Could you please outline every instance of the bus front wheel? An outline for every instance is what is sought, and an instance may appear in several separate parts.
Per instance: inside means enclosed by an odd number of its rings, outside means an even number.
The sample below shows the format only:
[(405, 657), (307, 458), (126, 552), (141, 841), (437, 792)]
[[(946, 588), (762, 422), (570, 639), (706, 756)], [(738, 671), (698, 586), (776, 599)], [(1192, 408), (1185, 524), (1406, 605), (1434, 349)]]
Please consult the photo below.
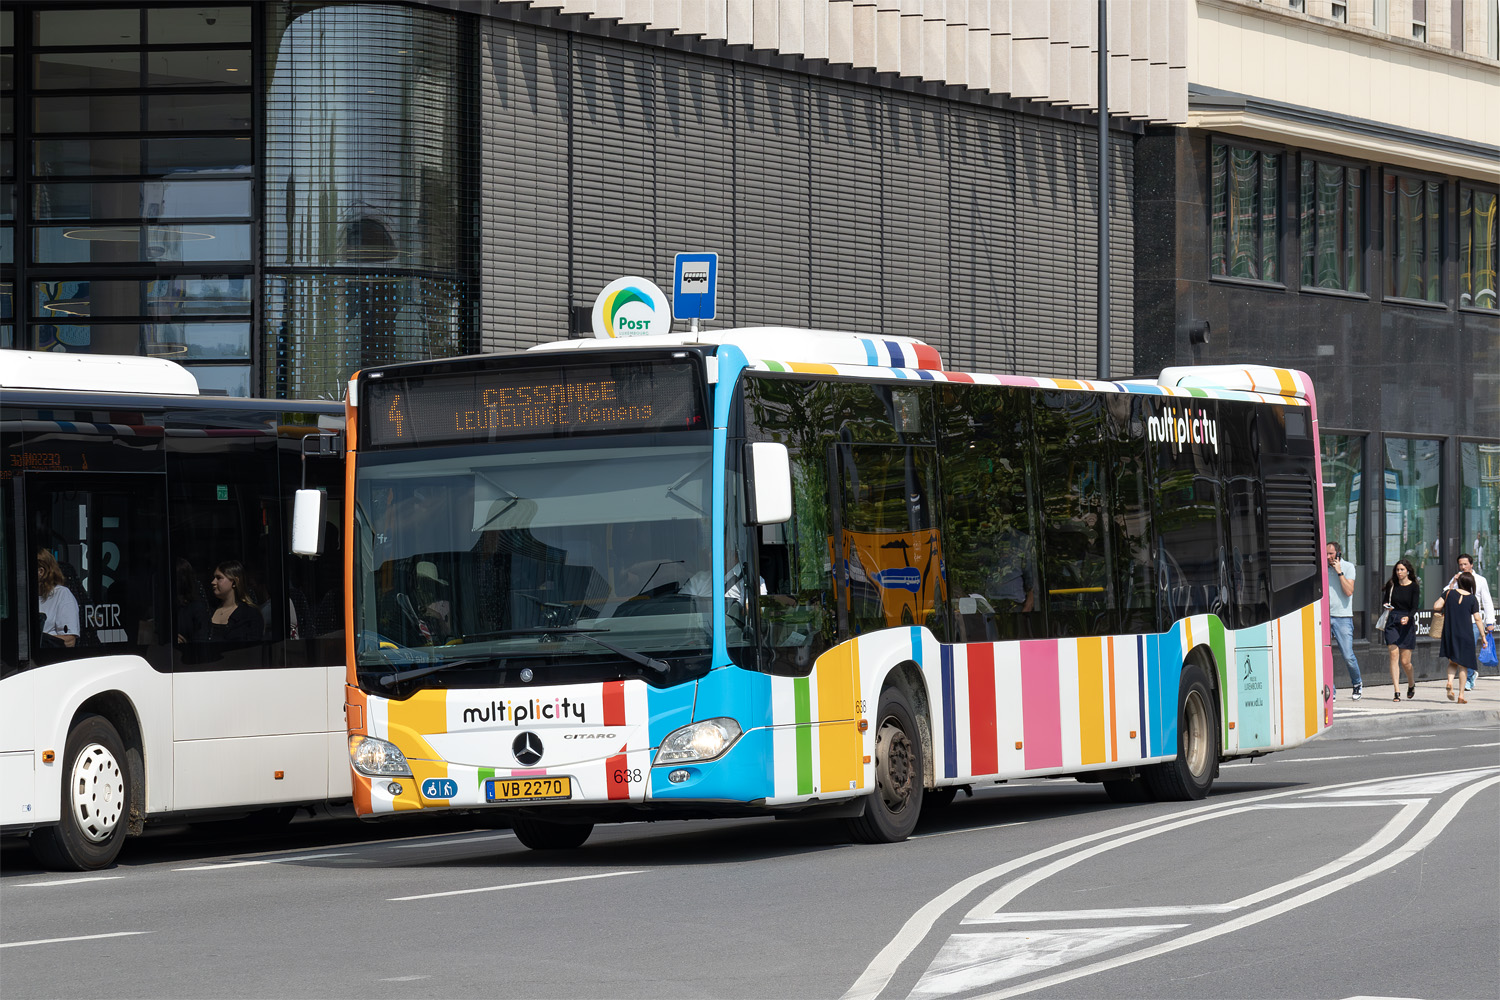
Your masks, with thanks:
[(878, 707), (874, 754), (876, 789), (867, 799), (864, 814), (848, 821), (852, 839), (866, 843), (894, 843), (906, 840), (916, 825), (923, 802), (924, 765), (921, 738), (908, 697), (900, 687), (890, 686), (882, 691)]
[(118, 856), (126, 835), (125, 815), (132, 797), (124, 745), (113, 724), (99, 715), (82, 717), (68, 734), (61, 776), (61, 814), (59, 824), (35, 831), (29, 840), (34, 856), (45, 867), (60, 870), (90, 870), (108, 867)]
[(1189, 663), (1183, 667), (1180, 683), (1178, 726), (1178, 753), (1174, 760), (1143, 768), (1143, 776), (1152, 795), (1159, 800), (1198, 800), (1204, 798), (1212, 784), (1219, 760), (1219, 739), (1215, 705), (1206, 674), (1198, 663)]
[(579, 848), (590, 837), (593, 827), (593, 823), (571, 823), (540, 819), (518, 814), (510, 817), (510, 825), (518, 840), (525, 846), (533, 850), (565, 850)]

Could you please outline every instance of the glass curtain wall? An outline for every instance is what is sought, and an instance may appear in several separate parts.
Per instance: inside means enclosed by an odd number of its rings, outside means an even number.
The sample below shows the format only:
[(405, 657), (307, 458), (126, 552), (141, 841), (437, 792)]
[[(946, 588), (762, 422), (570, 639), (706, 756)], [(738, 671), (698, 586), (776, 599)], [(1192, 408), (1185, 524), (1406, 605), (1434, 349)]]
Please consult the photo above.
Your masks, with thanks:
[(1210, 269), (1211, 275), (1273, 282), (1279, 281), (1279, 172), (1280, 158), (1277, 154), (1214, 144), (1211, 151), (1211, 196)]
[(1364, 609), (1365, 584), (1371, 575), (1378, 577), (1382, 571), (1381, 566), (1368, 567), (1362, 542), (1361, 521), (1364, 493), (1362, 478), (1365, 438), (1361, 435), (1321, 434), (1320, 439), (1324, 497), (1325, 539), (1339, 545), (1345, 559), (1354, 564), (1356, 569), (1356, 586), (1353, 598), (1353, 609), (1358, 617)]
[(1460, 465), (1462, 481), (1460, 542), (1462, 549), (1473, 557), (1476, 570), (1487, 578), (1492, 597), (1500, 597), (1500, 515), (1500, 444), (1488, 443), (1460, 442)]
[(1441, 536), (1441, 464), (1442, 444), (1440, 440), (1387, 437), (1385, 441), (1384, 482), (1385, 504), (1383, 579), (1389, 579), (1396, 560), (1405, 557), (1415, 566), (1425, 608), (1438, 598), (1437, 589), (1449, 580), (1453, 569), (1444, 558)]
[(264, 265), (265, 337), (275, 356), (267, 366), (265, 392), (276, 397), (338, 397), (353, 370), (370, 365), (467, 353), (476, 349), (477, 193), (477, 34), (466, 15), (440, 10), (371, 4), (282, 3), (267, 7)]
[(1387, 296), (1442, 302), (1442, 223), (1443, 183), (1387, 172), (1384, 179), (1385, 189), (1387, 240)]
[(12, 93), (25, 109), (26, 132), (14, 147), (7, 141), (7, 177), (20, 176), (21, 237), (5, 257), (24, 277), (18, 300), (24, 317), (11, 345), (36, 350), (161, 356), (189, 364), (204, 390), (246, 394), (250, 389), (254, 143), (252, 139), (252, 9), (249, 5), (145, 7), (36, 5), (5, 13), (15, 19), (4, 40), (20, 75), (6, 96), (6, 139), (12, 134)]
[(1304, 287), (1336, 289), (1355, 293), (1363, 291), (1361, 256), (1363, 244), (1363, 170), (1322, 162), (1304, 156), (1301, 161), (1300, 204), (1302, 256), (1301, 283)]

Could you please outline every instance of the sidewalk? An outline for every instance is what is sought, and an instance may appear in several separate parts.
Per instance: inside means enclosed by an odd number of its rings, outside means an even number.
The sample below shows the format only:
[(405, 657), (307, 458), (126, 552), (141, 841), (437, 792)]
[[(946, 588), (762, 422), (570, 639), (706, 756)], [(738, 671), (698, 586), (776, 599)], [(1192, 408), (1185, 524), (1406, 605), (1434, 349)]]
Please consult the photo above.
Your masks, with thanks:
[[(1404, 684), (1401, 690), (1402, 700), (1398, 703), (1392, 700), (1392, 689), (1387, 676), (1383, 683), (1370, 684), (1373, 672), (1367, 672), (1363, 699), (1354, 702), (1350, 688), (1339, 688), (1333, 708), (1333, 726), (1324, 739), (1358, 738), (1450, 726), (1500, 726), (1500, 676), (1482, 675), (1476, 681), (1475, 690), (1464, 692), (1469, 704), (1461, 705), (1447, 700), (1444, 679), (1417, 680), (1415, 700), (1406, 700)], [(1455, 681), (1455, 696), (1459, 685)]]

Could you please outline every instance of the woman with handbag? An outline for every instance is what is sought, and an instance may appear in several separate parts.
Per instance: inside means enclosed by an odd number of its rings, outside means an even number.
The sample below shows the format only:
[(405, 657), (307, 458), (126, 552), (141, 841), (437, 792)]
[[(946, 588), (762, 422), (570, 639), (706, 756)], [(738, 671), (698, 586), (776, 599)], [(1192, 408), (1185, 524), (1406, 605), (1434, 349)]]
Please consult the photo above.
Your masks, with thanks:
[(1395, 564), (1391, 577), (1383, 588), (1386, 620), (1383, 636), (1389, 647), (1389, 661), (1395, 701), (1401, 701), (1399, 682), (1400, 670), (1404, 670), (1408, 679), (1407, 700), (1414, 700), (1416, 690), (1412, 655), (1416, 642), (1416, 614), (1421, 604), (1420, 587), (1416, 580), (1415, 569), (1408, 559), (1402, 558)]
[(1470, 622), (1482, 626), (1482, 616), (1478, 601), (1474, 594), (1476, 584), (1472, 573), (1462, 572), (1457, 575), (1455, 588), (1446, 591), (1434, 605), (1434, 611), (1443, 613), (1446, 623), (1440, 642), (1439, 655), (1448, 659), (1447, 697), (1451, 701), (1456, 699), (1453, 683), (1456, 672), (1459, 684), (1456, 700), (1458, 704), (1466, 704), (1463, 683), (1468, 669), (1477, 669), (1477, 653)]

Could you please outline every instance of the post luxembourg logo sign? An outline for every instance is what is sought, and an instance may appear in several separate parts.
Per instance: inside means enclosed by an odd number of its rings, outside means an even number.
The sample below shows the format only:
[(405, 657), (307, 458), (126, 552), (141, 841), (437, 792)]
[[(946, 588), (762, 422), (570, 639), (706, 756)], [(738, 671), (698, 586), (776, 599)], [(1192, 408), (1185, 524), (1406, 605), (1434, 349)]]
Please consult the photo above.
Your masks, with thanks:
[(650, 280), (640, 276), (628, 276), (611, 281), (599, 294), (593, 307), (592, 328), (596, 338), (602, 339), (670, 333), (672, 320), (670, 304), (664, 292)]

